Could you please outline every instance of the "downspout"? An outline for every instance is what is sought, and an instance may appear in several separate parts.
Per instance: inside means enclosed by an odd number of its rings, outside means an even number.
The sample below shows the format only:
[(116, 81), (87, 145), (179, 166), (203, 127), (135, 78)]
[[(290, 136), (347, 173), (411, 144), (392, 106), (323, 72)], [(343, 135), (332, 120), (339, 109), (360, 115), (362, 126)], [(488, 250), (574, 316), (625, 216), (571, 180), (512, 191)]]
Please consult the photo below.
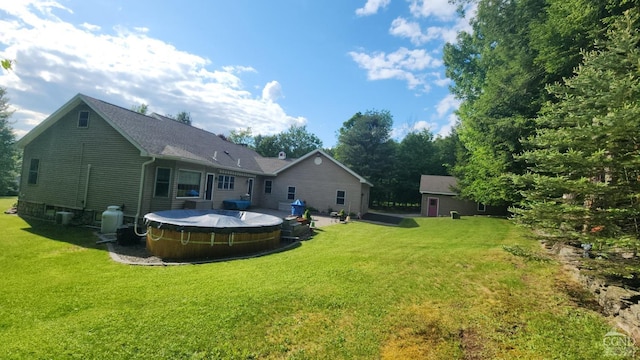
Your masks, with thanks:
[(83, 209), (87, 207), (87, 202), (89, 185), (90, 181), (91, 165), (92, 164), (88, 164), (87, 167), (87, 175), (85, 185), (84, 194), (83, 205)]
[(143, 191), (146, 166), (154, 162), (157, 159), (153, 156), (150, 160), (142, 164), (141, 169), (139, 188), (138, 200), (137, 211), (134, 220), (134, 231), (137, 236), (146, 236), (147, 232), (139, 233), (137, 229), (138, 221), (140, 215), (142, 203)]

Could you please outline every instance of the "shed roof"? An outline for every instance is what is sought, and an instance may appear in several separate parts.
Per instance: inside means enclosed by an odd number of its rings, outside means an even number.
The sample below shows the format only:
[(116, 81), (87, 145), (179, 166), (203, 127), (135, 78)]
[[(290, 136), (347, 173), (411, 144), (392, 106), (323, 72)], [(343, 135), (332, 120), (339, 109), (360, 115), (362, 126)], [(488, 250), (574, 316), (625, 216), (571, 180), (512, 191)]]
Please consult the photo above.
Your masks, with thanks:
[(420, 182), (420, 193), (425, 194), (453, 195), (457, 195), (455, 188), (457, 185), (457, 179), (451, 176), (429, 175), (422, 175)]

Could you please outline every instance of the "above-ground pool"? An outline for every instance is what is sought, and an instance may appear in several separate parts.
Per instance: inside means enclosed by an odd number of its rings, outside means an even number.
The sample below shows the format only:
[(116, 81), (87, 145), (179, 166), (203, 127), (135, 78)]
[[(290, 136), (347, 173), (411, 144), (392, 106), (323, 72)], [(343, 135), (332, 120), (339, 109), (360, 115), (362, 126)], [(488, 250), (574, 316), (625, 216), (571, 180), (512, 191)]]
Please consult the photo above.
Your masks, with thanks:
[(162, 258), (173, 259), (191, 259), (220, 258), (233, 256), (246, 255), (272, 249), (279, 246), (282, 222), (281, 218), (265, 214), (245, 211), (184, 209), (162, 211), (146, 214), (144, 218), (147, 229), (146, 242), (148, 250), (154, 255)]

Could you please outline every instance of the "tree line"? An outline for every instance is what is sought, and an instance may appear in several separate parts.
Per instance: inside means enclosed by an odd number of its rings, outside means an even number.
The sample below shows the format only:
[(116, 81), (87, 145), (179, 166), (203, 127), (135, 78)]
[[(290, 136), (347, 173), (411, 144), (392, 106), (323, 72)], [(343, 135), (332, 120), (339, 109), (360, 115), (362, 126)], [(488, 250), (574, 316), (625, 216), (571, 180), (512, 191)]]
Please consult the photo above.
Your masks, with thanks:
[(445, 45), (444, 56), (447, 76), (453, 80), (451, 90), (462, 102), (458, 111), (459, 123), (456, 129), (462, 147), (452, 172), (458, 179), (462, 196), (488, 204), (510, 206), (518, 223), (529, 226), (550, 237), (600, 245), (607, 244), (630, 246), (637, 251), (640, 234), (640, 44), (640, 0), (479, 0), (471, 32), (458, 34), (457, 43)]
[[(388, 110), (368, 110), (364, 112), (358, 112), (344, 122), (337, 132), (337, 145), (333, 148), (327, 148), (323, 150), (348, 167), (371, 182), (374, 186), (371, 190), (370, 198), (372, 207), (419, 207), (420, 203), (419, 183), (421, 175), (447, 175), (455, 162), (455, 155), (459, 146), (455, 132), (447, 137), (435, 137), (427, 130), (415, 131), (408, 134), (400, 142), (392, 138), (393, 117)], [(274, 135), (253, 135), (250, 128), (232, 131), (227, 139), (232, 142), (247, 145), (266, 157), (274, 157), (283, 150), (289, 158), (298, 158), (316, 149), (322, 149), (322, 142), (316, 135), (309, 133), (305, 126), (292, 125), (287, 131)]]

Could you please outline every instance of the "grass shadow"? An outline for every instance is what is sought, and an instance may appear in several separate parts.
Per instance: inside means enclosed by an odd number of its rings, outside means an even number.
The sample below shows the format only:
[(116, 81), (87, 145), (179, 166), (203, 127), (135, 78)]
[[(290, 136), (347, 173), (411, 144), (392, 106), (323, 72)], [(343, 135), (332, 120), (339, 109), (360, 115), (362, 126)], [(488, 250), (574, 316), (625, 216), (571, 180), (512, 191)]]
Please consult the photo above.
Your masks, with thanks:
[(400, 222), (399, 227), (406, 228), (413, 228), (420, 227), (420, 225), (412, 218), (405, 218)]
[(85, 227), (80, 227), (65, 225), (61, 225), (50, 221), (21, 216), (20, 218), (30, 226), (20, 229), (31, 234), (55, 241), (64, 242), (78, 246), (93, 249), (104, 249), (104, 247), (98, 246), (96, 242), (98, 238), (92, 229)]

